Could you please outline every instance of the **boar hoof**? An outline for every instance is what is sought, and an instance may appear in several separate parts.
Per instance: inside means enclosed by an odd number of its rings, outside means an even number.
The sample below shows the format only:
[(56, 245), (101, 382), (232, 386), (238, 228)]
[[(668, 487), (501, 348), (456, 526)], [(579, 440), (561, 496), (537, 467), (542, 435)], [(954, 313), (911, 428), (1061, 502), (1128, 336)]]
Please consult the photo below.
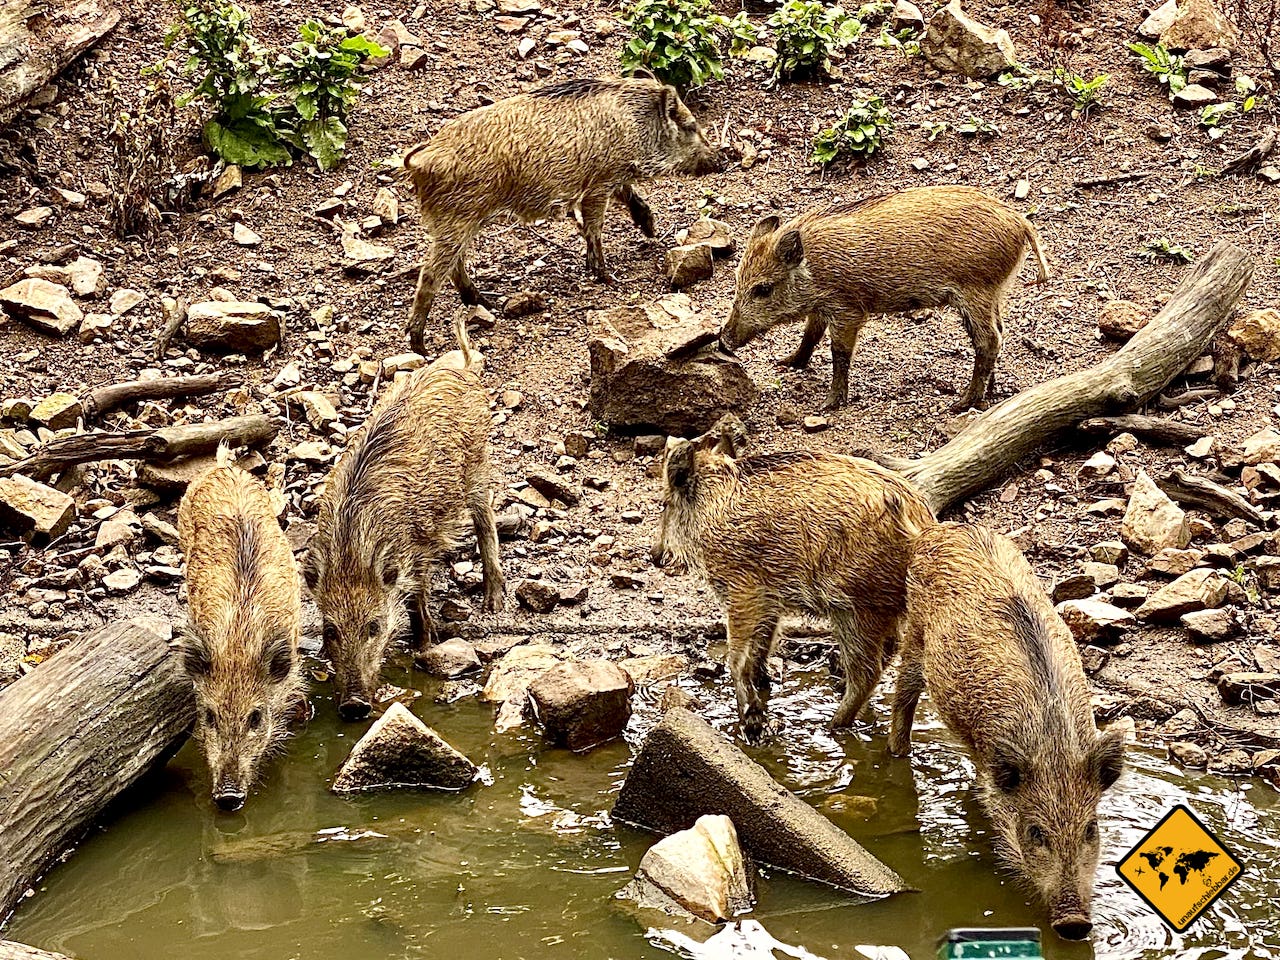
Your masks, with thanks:
[(482, 606), (483, 612), (498, 613), (502, 612), (505, 606), (505, 598), (503, 588), (499, 588), (491, 592), (486, 591)]
[(847, 395), (837, 393), (829, 395), (822, 408), (823, 412), (832, 412), (841, 409), (847, 405)]
[(769, 720), (762, 714), (749, 713), (744, 719), (741, 726), (742, 737), (747, 744), (754, 746), (761, 745), (774, 737), (778, 731), (775, 723)]
[(786, 367), (793, 370), (806, 370), (810, 366), (811, 354), (798, 351), (783, 359), (782, 364)]
[(958, 414), (966, 412), (971, 409), (978, 410), (982, 410), (986, 409), (988, 405), (984, 398), (980, 397), (966, 397), (950, 406), (950, 412)]

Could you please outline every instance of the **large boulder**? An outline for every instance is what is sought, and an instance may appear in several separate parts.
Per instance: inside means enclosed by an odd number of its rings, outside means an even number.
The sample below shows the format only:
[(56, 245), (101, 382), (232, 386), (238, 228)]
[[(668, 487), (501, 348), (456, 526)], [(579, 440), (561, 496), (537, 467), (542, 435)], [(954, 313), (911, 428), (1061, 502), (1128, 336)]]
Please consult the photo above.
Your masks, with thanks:
[(0, 309), (20, 319), (41, 332), (55, 336), (61, 337), (78, 328), (83, 318), (83, 312), (74, 302), (66, 287), (40, 278), (28, 277), (0, 291)]
[(692, 828), (672, 834), (656, 843), (643, 856), (635, 879), (621, 894), (635, 899), (643, 906), (668, 907), (713, 923), (725, 921), (750, 911), (753, 905), (754, 869), (742, 853), (732, 821), (722, 814), (699, 817)]
[(977, 78), (988, 77), (1009, 69), (1017, 65), (1017, 57), (1013, 42), (1007, 31), (989, 27), (974, 20), (964, 13), (959, 0), (952, 0), (945, 7), (933, 14), (921, 42), (921, 51), (927, 60), (937, 69)]
[(278, 312), (267, 305), (254, 302), (224, 301), (207, 301), (194, 304), (189, 309), (186, 322), (186, 339), (196, 348), (237, 353), (261, 353), (279, 342), (282, 335), (282, 318)]
[(1133, 551), (1150, 556), (1170, 547), (1179, 548), (1186, 547), (1190, 539), (1185, 513), (1159, 488), (1144, 469), (1137, 475), (1126, 511), (1121, 524), (1121, 537)]
[(724, 814), (732, 820), (745, 851), (759, 862), (865, 896), (880, 897), (909, 889), (901, 878), (809, 805), (781, 786), (761, 767), (706, 722), (682, 707), (669, 710), (646, 740), (620, 792), (612, 812), (615, 820), (667, 834), (686, 829), (706, 814)]
[(76, 504), (73, 498), (59, 490), (18, 475), (0, 479), (0, 530), (6, 530), (31, 539), (37, 545), (45, 544), (63, 534), (77, 515)]
[(541, 673), (529, 686), (529, 701), (535, 717), (551, 740), (574, 751), (584, 751), (621, 735), (632, 715), (631, 696), (634, 691), (634, 683), (626, 671), (607, 659), (564, 662)]
[(470, 760), (447, 743), (399, 702), (394, 702), (357, 743), (334, 777), (331, 790), (340, 794), (399, 788), (459, 790), (471, 785), (478, 777), (479, 770)]
[(32, 265), (24, 271), (25, 276), (40, 278), (72, 289), (77, 296), (90, 298), (98, 296), (105, 291), (104, 269), (101, 262), (79, 255), (74, 261), (65, 265)]
[(740, 411), (756, 399), (756, 388), (740, 363), (718, 351), (718, 324), (708, 315), (694, 315), (687, 295), (673, 294), (640, 306), (624, 306), (588, 313), (591, 373), (590, 409), (593, 416), (613, 427), (651, 427), (669, 434), (691, 435), (702, 432), (727, 412)]
[(1219, 49), (1234, 50), (1239, 38), (1239, 28), (1210, 0), (1185, 0), (1178, 4), (1177, 11), (1171, 23), (1160, 35), (1160, 43), (1172, 51)]

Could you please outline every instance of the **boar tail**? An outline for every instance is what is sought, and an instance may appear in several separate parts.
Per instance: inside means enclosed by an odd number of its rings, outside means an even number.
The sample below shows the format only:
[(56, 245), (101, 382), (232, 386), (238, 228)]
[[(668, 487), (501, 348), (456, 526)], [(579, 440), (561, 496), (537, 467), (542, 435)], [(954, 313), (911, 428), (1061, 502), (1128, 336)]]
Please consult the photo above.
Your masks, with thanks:
[(464, 369), (471, 369), (476, 355), (470, 343), (467, 328), (467, 310), (459, 310), (454, 319), (454, 335), (463, 358)]
[(1037, 263), (1037, 283), (1044, 283), (1049, 279), (1050, 271), (1048, 260), (1042, 246), (1040, 237), (1036, 228), (1030, 221), (1024, 219), (1027, 240)]

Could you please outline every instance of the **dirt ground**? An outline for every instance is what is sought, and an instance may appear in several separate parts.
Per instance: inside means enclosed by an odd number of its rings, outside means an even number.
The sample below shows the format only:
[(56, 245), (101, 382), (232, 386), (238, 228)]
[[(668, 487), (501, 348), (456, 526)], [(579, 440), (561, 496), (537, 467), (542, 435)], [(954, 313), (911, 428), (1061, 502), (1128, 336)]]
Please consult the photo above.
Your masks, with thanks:
[[(694, 578), (656, 571), (647, 556), (661, 501), (654, 466), (629, 437), (601, 437), (587, 410), (586, 311), (649, 299), (666, 292), (662, 254), (702, 210), (726, 222), (740, 245), (758, 216), (917, 185), (960, 182), (981, 188), (1034, 219), (1054, 265), (1050, 283), (1032, 287), (1030, 267), (1012, 296), (998, 375), (998, 398), (1101, 360), (1117, 348), (1096, 330), (1101, 305), (1120, 297), (1154, 313), (1188, 268), (1141, 255), (1147, 242), (1166, 238), (1200, 258), (1221, 239), (1248, 249), (1257, 267), (1240, 310), (1280, 306), (1280, 188), (1258, 177), (1213, 175), (1274, 123), (1277, 83), (1271, 80), (1263, 106), (1230, 122), (1215, 141), (1193, 112), (1179, 112), (1124, 47), (1146, 14), (1138, 2), (1122, 0), (1079, 16), (1072, 67), (1083, 75), (1110, 74), (1099, 107), (1079, 119), (1045, 83), (1024, 91), (937, 73), (922, 59), (872, 45), (877, 26), (849, 49), (839, 82), (795, 83), (765, 92), (763, 67), (742, 62), (691, 101), (705, 127), (739, 150), (748, 137), (760, 156), (752, 168), (647, 186), (661, 235), (648, 241), (616, 210), (606, 224), (605, 247), (619, 282), (603, 287), (586, 275), (581, 241), (571, 223), (489, 228), (474, 253), (474, 275), (499, 300), (522, 289), (545, 293), (550, 309), (478, 335), (495, 401), (494, 459), (503, 476), (500, 511), (515, 501), (529, 469), (556, 463), (556, 444), (572, 431), (592, 433), (592, 450), (569, 474), (608, 481), (569, 510), (542, 510), (550, 525), (539, 543), (522, 534), (502, 547), (510, 591), (507, 612), (467, 622), (461, 632), (543, 636), (590, 635), (618, 654), (686, 650), (700, 657), (721, 631), (714, 599)], [(374, 71), (352, 118), (349, 158), (327, 175), (306, 164), (245, 175), (242, 189), (171, 217), (154, 245), (115, 240), (101, 202), (76, 210), (56, 202), (55, 185), (82, 192), (106, 176), (100, 100), (112, 79), (128, 90), (140, 68), (162, 57), (166, 7), (130, 1), (119, 29), (60, 79), (55, 93), (0, 132), (0, 287), (65, 243), (104, 263), (108, 292), (133, 287), (146, 299), (92, 344), (48, 338), (15, 321), (0, 323), (0, 397), (38, 397), (136, 378), (150, 370), (190, 374), (235, 364), (246, 374), (245, 390), (142, 412), (148, 426), (279, 407), (270, 386), (287, 363), (296, 364), (302, 386), (336, 394), (345, 425), (358, 426), (371, 404), (369, 385), (334, 369), (357, 352), (376, 359), (402, 352), (413, 265), (425, 245), (407, 191), (382, 164), (463, 111), (542, 82), (614, 72), (624, 37), (609, 4), (547, 5), (519, 34), (500, 33), (487, 0), (368, 6), (363, 12), (374, 33), (394, 15), (423, 40), (426, 68), (409, 72), (392, 63)], [(850, 404), (819, 434), (777, 424), (779, 408), (817, 413), (830, 378), (830, 358), (821, 347), (807, 373), (780, 369), (800, 330), (780, 330), (740, 351), (762, 395), (744, 415), (760, 450), (870, 448), (905, 457), (935, 449), (959, 424), (948, 408), (968, 379), (973, 354), (953, 312), (873, 320), (855, 355)], [(2, 629), (26, 643), (25, 671), (77, 633), (138, 612), (178, 613), (177, 584), (151, 581), (120, 597), (77, 573), (99, 519), (124, 503), (172, 522), (177, 501), (133, 484), (130, 463), (91, 465), (76, 492), (83, 517), (49, 549), (0, 543)], [(1074, 571), (1095, 542), (1118, 539), (1119, 516), (1089, 510), (1100, 499), (1123, 496), (1136, 470), (1213, 472), (1178, 449), (1139, 445), (1106, 480), (1082, 479), (1079, 466), (1109, 438), (1067, 437), (999, 485), (950, 512), (1016, 536), (1047, 585)], [(1251, 666), (1256, 645), (1276, 648), (1274, 601), (1263, 597), (1248, 610), (1248, 635), (1227, 643), (1195, 647), (1182, 631), (1142, 629), (1114, 648), (1096, 678), (1107, 717), (1132, 714), (1144, 730), (1191, 703), (1216, 720), (1250, 730), (1255, 748), (1280, 735), (1276, 717), (1224, 706), (1207, 675), (1213, 664), (1233, 656)], [(240, 362), (203, 356), (178, 339), (158, 365), (149, 354), (161, 324), (161, 296), (205, 300), (217, 286), (241, 299), (282, 301), (291, 318), (286, 350)], [(897, 124), (883, 154), (858, 169), (821, 172), (808, 159), (810, 138), (862, 87), (885, 98)], [(1217, 396), (1167, 412), (1228, 447), (1275, 421), (1280, 410), (1280, 371), (1254, 363), (1229, 399)], [(400, 193), (402, 222), (376, 238), (398, 252), (382, 276), (345, 276), (338, 233), (311, 210), (340, 191), (350, 220), (367, 215), (376, 189), (389, 184)], [(305, 544), (316, 486), (327, 468), (290, 455), (299, 442), (324, 438), (292, 415), (266, 456), (285, 465), (286, 523), (296, 544)], [(1053, 55), (1027, 4), (971, 3), (971, 15), (1009, 30), (1027, 67), (1047, 73)], [(260, 39), (283, 44), (304, 16), (335, 17), (341, 7), (300, 1), (249, 4)], [(530, 577), (588, 587), (586, 602), (543, 615), (518, 607), (513, 588)], [(725, 318), (733, 295), (733, 264), (721, 262), (712, 278), (688, 290), (697, 310)], [(431, 345), (443, 350), (456, 295), (447, 289), (433, 312)], [(52, 220), (34, 232), (18, 226), (13, 215), (46, 202), (56, 207)], [(545, 45), (548, 31), (580, 29), (588, 54)], [(197, 117), (187, 111), (178, 141), (183, 158), (199, 154)], [(142, 540), (106, 564), (146, 566), (156, 544)], [(1235, 72), (1268, 79), (1248, 40), (1234, 58)], [(474, 590), (473, 577), (443, 572), (437, 586), (441, 598)], [(964, 136), (955, 129), (973, 118), (995, 125), (999, 135)], [(237, 220), (264, 238), (252, 249), (232, 241)], [(126, 428), (136, 410), (106, 418), (109, 429)], [(1079, 181), (1141, 173), (1091, 189)], [(525, 36), (537, 42), (527, 60), (516, 53)], [(327, 305), (333, 316), (322, 329), (313, 315)], [(1217, 522), (1208, 543), (1231, 539)], [(1135, 559), (1124, 579), (1142, 574)]]

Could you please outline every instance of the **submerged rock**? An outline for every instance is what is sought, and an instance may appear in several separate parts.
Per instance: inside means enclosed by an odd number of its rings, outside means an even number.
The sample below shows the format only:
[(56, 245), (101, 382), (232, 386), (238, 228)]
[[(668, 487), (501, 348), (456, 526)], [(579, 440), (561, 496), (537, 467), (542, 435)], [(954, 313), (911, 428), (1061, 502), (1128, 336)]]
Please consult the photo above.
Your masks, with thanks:
[(478, 768), (465, 756), (452, 747), (399, 702), (392, 704), (355, 746), (334, 777), (331, 790), (340, 794), (399, 788), (460, 790), (472, 784), (478, 777)]
[(669, 902), (680, 910), (712, 923), (722, 922), (750, 911), (753, 905), (753, 869), (742, 853), (732, 821), (724, 815), (707, 815), (699, 818), (692, 828), (674, 833), (655, 844), (643, 855), (635, 880), (619, 894), (636, 900), (643, 906), (665, 907)]
[(631, 677), (617, 665), (603, 658), (562, 663), (541, 673), (529, 686), (529, 701), (535, 716), (550, 739), (575, 751), (583, 751), (621, 735), (632, 715), (631, 696), (635, 689)]

